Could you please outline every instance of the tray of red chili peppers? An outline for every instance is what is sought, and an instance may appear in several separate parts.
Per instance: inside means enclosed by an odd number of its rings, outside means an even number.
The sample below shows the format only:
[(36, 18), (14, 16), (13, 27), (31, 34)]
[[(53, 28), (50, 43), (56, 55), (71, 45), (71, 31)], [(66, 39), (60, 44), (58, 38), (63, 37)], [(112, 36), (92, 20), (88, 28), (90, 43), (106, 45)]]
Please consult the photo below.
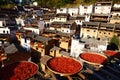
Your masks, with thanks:
[(26, 61), (19, 61), (21, 62), (17, 62), (13, 63), (1, 68), (0, 71), (0, 80), (24, 80), (28, 79), (34, 75), (34, 73), (35, 75), (38, 70), (38, 67), (35, 63)]
[(100, 53), (90, 52), (84, 52), (80, 54), (79, 57), (80, 60), (89, 64), (96, 65), (101, 65), (102, 66), (103, 65), (108, 61), (107, 56), (104, 55)]
[(56, 74), (59, 74), (63, 76), (72, 75), (79, 72), (81, 69), (82, 71), (83, 66), (80, 61), (77, 60), (69, 57), (54, 57), (56, 58), (51, 58), (51, 59), (47, 61), (47, 66), (49, 70)]
[(105, 55), (109, 56), (110, 57), (115, 57), (120, 59), (120, 52), (111, 50), (106, 50), (104, 51), (103, 51)]

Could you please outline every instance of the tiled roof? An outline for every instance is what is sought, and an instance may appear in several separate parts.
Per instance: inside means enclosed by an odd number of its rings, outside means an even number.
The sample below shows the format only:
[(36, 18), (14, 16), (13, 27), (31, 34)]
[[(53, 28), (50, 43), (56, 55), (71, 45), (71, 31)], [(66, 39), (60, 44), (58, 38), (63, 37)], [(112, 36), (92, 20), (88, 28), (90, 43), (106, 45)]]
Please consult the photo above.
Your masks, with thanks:
[(45, 32), (52, 33), (56, 33), (56, 30), (45, 29), (44, 33)]
[(36, 38), (34, 37), (38, 35), (32, 32), (29, 32), (26, 36), (32, 38)]
[(106, 16), (107, 17), (111, 15), (109, 14), (102, 14), (92, 13), (91, 16)]
[(7, 38), (9, 35), (10, 34), (0, 34), (0, 38)]
[(71, 54), (65, 51), (61, 51), (60, 54), (67, 56), (71, 56), (69, 55)]
[(58, 50), (62, 49), (56, 46), (54, 46), (54, 47), (49, 50), (51, 51)]
[(101, 23), (99, 22), (83, 22), (83, 25), (99, 25)]
[(52, 58), (53, 57), (51, 57), (47, 55), (43, 56), (42, 56), (40, 60), (41, 63), (45, 65), (46, 65), (48, 60)]
[(71, 36), (75, 33), (67, 33), (57, 32), (56, 35), (65, 36)]
[(36, 36), (35, 39), (36, 40), (44, 43), (49, 41), (53, 39), (51, 38), (39, 36)]
[(110, 27), (114, 27), (115, 25), (115, 24), (103, 23), (101, 23), (100, 26)]
[(12, 44), (4, 48), (5, 53), (8, 54), (12, 54), (18, 51), (18, 50), (14, 44)]

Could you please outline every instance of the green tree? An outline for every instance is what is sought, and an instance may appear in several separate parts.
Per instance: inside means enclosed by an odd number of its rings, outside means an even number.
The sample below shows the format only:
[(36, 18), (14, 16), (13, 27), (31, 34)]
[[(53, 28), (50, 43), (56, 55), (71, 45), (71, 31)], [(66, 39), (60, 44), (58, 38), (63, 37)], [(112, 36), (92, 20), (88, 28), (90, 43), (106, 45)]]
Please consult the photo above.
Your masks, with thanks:
[(110, 42), (110, 44), (113, 43), (115, 43), (118, 47), (119, 43), (119, 38), (115, 35), (111, 38)]
[(119, 38), (115, 35), (111, 38), (108, 49), (113, 50), (118, 50), (119, 42)]

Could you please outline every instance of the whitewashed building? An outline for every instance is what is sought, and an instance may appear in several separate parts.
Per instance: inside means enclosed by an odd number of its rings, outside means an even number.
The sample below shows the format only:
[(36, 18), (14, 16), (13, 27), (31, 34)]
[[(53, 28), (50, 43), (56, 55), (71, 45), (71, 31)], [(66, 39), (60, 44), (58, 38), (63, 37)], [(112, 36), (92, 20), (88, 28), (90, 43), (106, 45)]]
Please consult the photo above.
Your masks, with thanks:
[(92, 52), (94, 52), (101, 53), (105, 50), (107, 49), (107, 44), (108, 46), (107, 40), (105, 41), (95, 40), (97, 39), (91, 38), (90, 39), (82, 38), (81, 41), (79, 37), (75, 37), (73, 36), (71, 44), (71, 49), (70, 56), (77, 58), (78, 58), (80, 54), (84, 52), (89, 52), (87, 51)]
[(114, 4), (112, 8), (111, 14), (112, 16), (110, 19), (110, 23), (120, 23), (120, 4)]
[(79, 12), (79, 8), (68, 8), (68, 12), (70, 15), (71, 16), (75, 16), (76, 17), (77, 16)]
[(79, 54), (83, 52), (82, 50), (84, 49), (84, 43), (80, 43), (79, 38), (73, 38), (75, 37), (72, 38), (71, 47), (70, 56), (77, 58), (79, 55)]
[(94, 13), (103, 14), (110, 14), (111, 12), (112, 6), (112, 2), (97, 2), (95, 5), (94, 9)]
[(17, 24), (21, 26), (25, 26), (24, 21), (23, 19), (19, 17), (20, 18), (16, 18), (16, 20)]
[(7, 27), (0, 27), (0, 34), (10, 34), (10, 29)]
[(114, 16), (120, 16), (120, 4), (114, 4), (112, 8), (111, 15)]
[(22, 37), (21, 40), (21, 46), (27, 50), (29, 53), (31, 50), (30, 46), (31, 40), (29, 38)]
[(55, 19), (54, 17), (53, 22), (65, 22), (69, 20), (70, 15), (67, 13), (58, 13), (57, 15), (56, 13)]
[(71, 21), (66, 21), (68, 22), (63, 23), (61, 27), (61, 32), (64, 33), (75, 33), (76, 31), (76, 26), (77, 26), (75, 22)]
[(87, 5), (80, 5), (79, 8), (79, 13), (80, 15), (84, 15), (93, 13), (93, 5), (85, 6)]
[(39, 31), (40, 33), (39, 28), (33, 27), (23, 27), (24, 29), (35, 33), (38, 34), (40, 34)]
[(56, 10), (56, 14), (61, 13), (68, 13), (68, 9), (66, 8), (61, 8)]
[(5, 25), (5, 21), (2, 21), (1, 19), (0, 23), (0, 27), (6, 26)]

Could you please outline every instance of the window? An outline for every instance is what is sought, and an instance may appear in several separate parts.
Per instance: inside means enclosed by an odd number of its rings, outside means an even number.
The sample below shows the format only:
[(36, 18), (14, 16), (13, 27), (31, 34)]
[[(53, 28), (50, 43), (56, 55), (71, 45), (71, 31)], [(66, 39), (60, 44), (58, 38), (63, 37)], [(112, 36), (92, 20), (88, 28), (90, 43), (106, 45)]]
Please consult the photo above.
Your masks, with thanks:
[(43, 52), (42, 48), (41, 51), (42, 52)]
[(87, 9), (86, 5), (84, 8), (85, 9)]
[(3, 33), (5, 33), (5, 30), (3, 30)]
[(109, 33), (108, 33), (109, 35), (111, 34)]
[(100, 31), (99, 33), (101, 33)]
[(90, 32), (90, 30), (87, 30), (87, 32)]
[(60, 11), (63, 11), (63, 9), (60, 9)]
[(106, 34), (105, 31), (104, 34)]
[(7, 33), (8, 35), (8, 30)]
[(93, 31), (96, 32), (96, 30)]

